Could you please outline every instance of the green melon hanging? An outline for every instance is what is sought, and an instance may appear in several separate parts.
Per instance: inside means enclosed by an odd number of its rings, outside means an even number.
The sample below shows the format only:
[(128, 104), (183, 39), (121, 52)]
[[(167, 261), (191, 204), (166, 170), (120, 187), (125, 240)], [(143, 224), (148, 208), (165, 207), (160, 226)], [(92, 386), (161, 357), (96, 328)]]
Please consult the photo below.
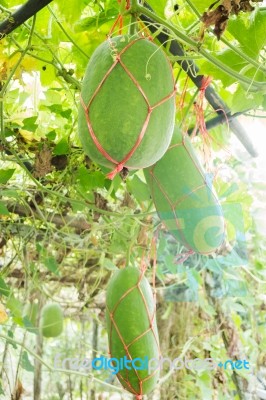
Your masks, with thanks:
[[(152, 290), (148, 281), (144, 276), (144, 272), (134, 267), (127, 267), (116, 272), (112, 277), (108, 285), (106, 299), (106, 317), (110, 356), (119, 360), (126, 356), (126, 360), (144, 359), (145, 357), (149, 360), (154, 359), (159, 360), (160, 356), (159, 343), (155, 312), (156, 310), (156, 305)], [(148, 367), (140, 370), (134, 367), (130, 370), (123, 367), (117, 374), (118, 379), (126, 390), (134, 394), (137, 399), (142, 399), (143, 395), (151, 392), (154, 388), (159, 378), (159, 369), (157, 368), (150, 372)]]
[(222, 209), (214, 190), (210, 174), (205, 174), (199, 162), (188, 137), (183, 135), (176, 126), (170, 147), (162, 158), (153, 166), (145, 170), (144, 173), (158, 214), (161, 220), (170, 233), (179, 241), (189, 249), (201, 254), (208, 254), (213, 252), (223, 243), (225, 235), (225, 224)]
[(56, 337), (60, 335), (62, 333), (63, 329), (63, 319), (64, 321), (63, 311), (60, 305), (56, 303), (49, 303), (44, 306), (41, 311), (40, 320), (40, 328), (43, 336), (46, 337)]
[(93, 161), (101, 165), (111, 168), (113, 172), (108, 175), (111, 179), (124, 168), (137, 169), (150, 166), (162, 157), (170, 143), (174, 127), (175, 109), (175, 89), (172, 68), (164, 52), (156, 45), (145, 38), (137, 36), (120, 35), (107, 40), (98, 47), (93, 54), (88, 64), (82, 86), (79, 113), (79, 136), (85, 152)]

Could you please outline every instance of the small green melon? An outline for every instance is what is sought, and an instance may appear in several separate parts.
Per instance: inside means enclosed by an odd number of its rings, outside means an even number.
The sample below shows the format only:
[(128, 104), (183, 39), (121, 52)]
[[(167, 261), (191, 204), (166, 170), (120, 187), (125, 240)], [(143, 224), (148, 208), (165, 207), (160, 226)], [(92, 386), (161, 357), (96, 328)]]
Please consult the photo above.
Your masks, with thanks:
[[(81, 104), (79, 110), (79, 136), (85, 152), (94, 162), (112, 169), (119, 164), (130, 169), (136, 169), (150, 166), (163, 156), (169, 145), (174, 127), (175, 109), (174, 82), (172, 68), (165, 54), (157, 45), (142, 37), (122, 35), (109, 39), (100, 45), (93, 54), (87, 67), (81, 90)], [(137, 143), (142, 131), (144, 137)]]
[(60, 305), (56, 303), (51, 303), (44, 306), (41, 311), (40, 324), (40, 328), (43, 336), (46, 337), (56, 337), (60, 335), (62, 333), (63, 329), (63, 311)]

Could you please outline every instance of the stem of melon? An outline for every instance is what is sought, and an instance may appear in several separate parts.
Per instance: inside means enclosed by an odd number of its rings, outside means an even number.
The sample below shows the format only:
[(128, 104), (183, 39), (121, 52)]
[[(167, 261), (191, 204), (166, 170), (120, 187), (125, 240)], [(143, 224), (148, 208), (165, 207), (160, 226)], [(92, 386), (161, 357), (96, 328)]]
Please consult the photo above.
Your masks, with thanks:
[(173, 25), (145, 7), (139, 4), (137, 6), (137, 12), (146, 16), (153, 21), (158, 23), (167, 29), (181, 42), (189, 46), (196, 52), (200, 54), (218, 68), (224, 72), (228, 75), (232, 77), (246, 85), (250, 88), (258, 89), (262, 89), (266, 88), (265, 82), (257, 81), (239, 73), (227, 65), (222, 62), (217, 58), (213, 56), (210, 52), (199, 46), (197, 42), (182, 32)]
[(137, 32), (137, 17), (138, 13), (137, 10), (138, 4), (138, 0), (131, 0), (131, 6), (129, 11), (131, 15), (131, 19), (129, 29), (129, 34), (130, 36), (134, 36)]
[(129, 29), (129, 34), (130, 36), (134, 36), (137, 32), (137, 19), (135, 15), (132, 15), (131, 18)]

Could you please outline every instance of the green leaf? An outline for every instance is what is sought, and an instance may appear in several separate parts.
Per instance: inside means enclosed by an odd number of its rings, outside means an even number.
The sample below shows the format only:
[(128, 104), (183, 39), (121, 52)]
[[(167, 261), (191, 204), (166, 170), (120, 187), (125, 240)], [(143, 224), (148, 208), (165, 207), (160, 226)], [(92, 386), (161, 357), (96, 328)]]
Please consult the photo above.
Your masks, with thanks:
[(28, 356), (28, 353), (25, 351), (22, 352), (21, 363), (21, 367), (25, 370), (29, 372), (34, 372), (34, 367), (31, 363)]
[(0, 395), (5, 395), (5, 394), (2, 387), (2, 382), (0, 382)]
[(0, 184), (6, 184), (8, 181), (13, 175), (15, 171), (15, 169), (1, 169), (0, 172)]
[(3, 6), (7, 8), (8, 6), (8, 5), (5, 0), (0, 0), (0, 4)]
[(9, 211), (6, 206), (1, 200), (0, 203), (0, 215), (8, 215), (10, 214)]
[(44, 249), (41, 245), (41, 244), (37, 242), (36, 245), (36, 249), (39, 254), (41, 254), (44, 250)]
[(54, 130), (51, 131), (46, 134), (47, 139), (53, 141), (56, 139), (56, 131)]
[(243, 111), (251, 109), (256, 109), (262, 104), (263, 100), (263, 94), (260, 92), (253, 92), (247, 93), (247, 91), (240, 86), (238, 86), (238, 87), (232, 98), (231, 103), (232, 101), (231, 108), (231, 113), (233, 114), (237, 112)]
[(109, 259), (108, 258), (104, 258), (101, 264), (102, 266), (108, 270), (112, 271), (117, 270), (117, 266)]
[(233, 20), (233, 19), (230, 20), (228, 26), (228, 31), (237, 39), (241, 46), (241, 50), (250, 56), (257, 58), (261, 49), (266, 45), (266, 11), (258, 8), (255, 12), (250, 15), (250, 19), (249, 24), (245, 23), (244, 19), (237, 18)]
[(12, 198), (19, 199), (20, 197), (19, 193), (15, 190), (11, 189), (5, 189), (1, 191), (0, 190), (0, 195), (10, 198)]
[(165, 11), (166, 3), (168, 3), (164, 0), (149, 0), (148, 3), (152, 8), (155, 13), (162, 17), (166, 16), (165, 15)]
[(15, 135), (15, 132), (11, 129), (7, 127), (6, 127), (4, 131), (4, 136), (7, 137), (5, 138), (10, 137)]
[(146, 183), (141, 180), (137, 175), (134, 175), (133, 178), (127, 181), (127, 188), (129, 192), (133, 194), (137, 201), (142, 202), (150, 199), (150, 192)]
[(37, 130), (38, 126), (39, 125), (35, 124), (36, 121), (38, 117), (36, 116), (32, 117), (26, 118), (22, 121), (23, 123), (23, 129), (27, 130), (31, 132), (35, 132)]
[(78, 170), (77, 175), (77, 181), (79, 184), (82, 190), (87, 191), (89, 191), (98, 188), (103, 188), (105, 185), (105, 181), (106, 179), (104, 174), (100, 171), (88, 171), (85, 166), (81, 166)]
[(82, 19), (75, 24), (75, 32), (81, 32), (86, 31), (89, 29), (88, 28), (97, 26), (97, 28), (98, 28), (109, 21), (114, 19), (114, 17), (118, 15), (118, 10), (115, 8), (111, 8), (113, 9), (110, 9), (106, 12), (104, 11), (93, 17), (87, 17)]
[(4, 280), (2, 280), (4, 279), (0, 277), (0, 294), (1, 294), (8, 297), (10, 294), (10, 290), (9, 286), (7, 286)]
[(197, 385), (199, 388), (202, 394), (201, 393), (201, 398), (204, 398), (204, 400), (212, 400), (213, 396), (212, 383), (212, 377), (209, 371), (205, 371), (201, 373), (200, 377), (197, 378)]
[[(10, 330), (8, 330), (7, 334), (9, 338), (13, 339), (14, 337), (14, 333)], [(7, 340), (7, 344), (8, 343), (15, 349), (17, 349), (17, 345), (11, 341)]]
[(46, 64), (43, 62), (42, 62), (39, 68), (41, 84), (45, 86), (51, 85), (52, 82), (58, 79), (56, 75), (56, 70), (54, 66), (50, 64)]
[(22, 313), (23, 307), (22, 303), (12, 295), (11, 295), (7, 301), (6, 305), (9, 310), (10, 310), (14, 317), (20, 318), (22, 317)]
[(59, 275), (59, 271), (58, 266), (56, 259), (52, 256), (45, 258), (43, 261), (44, 264), (47, 268), (49, 270), (55, 274), (55, 275)]
[(72, 24), (75, 21), (80, 17), (82, 11), (87, 3), (87, 2), (79, 0), (78, 2), (75, 0), (68, 0), (67, 2), (60, 0), (56, 0), (56, 3), (62, 16), (64, 17), (66, 21)]
[(192, 3), (197, 10), (198, 12), (203, 13), (205, 10), (206, 12), (212, 3), (213, 3), (212, 0), (193, 0), (193, 2)]
[[(239, 72), (249, 64), (244, 60), (237, 54), (231, 49), (227, 49), (223, 51), (216, 54), (216, 58), (221, 62), (222, 62), (237, 72)], [(220, 79), (225, 87), (227, 87), (234, 83), (236, 80), (235, 78), (230, 76), (219, 68), (214, 65), (208, 61), (205, 61), (201, 64), (200, 71), (201, 74), (209, 75), (215, 79)]]
[(63, 139), (59, 142), (58, 142), (54, 149), (53, 153), (56, 155), (64, 155), (69, 153), (70, 148), (68, 143), (66, 139)]
[(61, 115), (64, 118), (69, 119), (72, 113), (72, 110), (70, 109), (65, 110), (63, 109), (61, 104), (54, 104), (50, 106), (47, 106), (47, 108), (51, 110), (53, 113)]

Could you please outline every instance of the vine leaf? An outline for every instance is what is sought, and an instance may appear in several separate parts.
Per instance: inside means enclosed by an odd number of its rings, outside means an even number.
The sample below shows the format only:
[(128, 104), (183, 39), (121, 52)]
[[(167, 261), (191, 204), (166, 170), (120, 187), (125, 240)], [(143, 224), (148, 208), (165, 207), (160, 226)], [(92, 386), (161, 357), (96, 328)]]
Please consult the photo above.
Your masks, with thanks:
[[(220, 4), (212, 11), (213, 6), (221, 2), (217, 1), (210, 6), (208, 11), (204, 12), (201, 19), (203, 23), (203, 29), (202, 27), (200, 38), (203, 39), (204, 33), (206, 29), (213, 25), (214, 25), (214, 33), (219, 40), (227, 27), (228, 21), (231, 15), (238, 15), (241, 11), (246, 12), (250, 12), (254, 10), (254, 7), (251, 5), (250, 0), (223, 0), (221, 4)], [(255, 0), (255, 2), (261, 2), (264, 0)], [(240, 34), (243, 34), (242, 30)]]
[(250, 109), (255, 109), (259, 108), (262, 103), (263, 99), (263, 93), (259, 92), (255, 93), (248, 93), (240, 86), (239, 86), (234, 94), (232, 98), (232, 102), (231, 111), (233, 113), (243, 111)]
[(4, 279), (0, 277), (0, 294), (4, 296), (8, 297), (10, 293), (10, 290), (9, 286), (7, 286), (4, 280), (2, 280)]
[(241, 50), (252, 57), (257, 58), (261, 50), (266, 44), (266, 28), (265, 30), (266, 22), (266, 12), (259, 9), (250, 16), (250, 22), (248, 26), (243, 19), (231, 20), (228, 24), (228, 32), (234, 36), (237, 40), (241, 46)]
[(8, 215), (10, 214), (9, 211), (6, 206), (1, 200), (0, 203), (0, 215)]
[(56, 275), (59, 275), (59, 271), (58, 266), (56, 259), (52, 256), (51, 256), (49, 257), (48, 257), (43, 260), (44, 264), (47, 268), (48, 270), (52, 272)]
[(2, 387), (1, 382), (0, 383), (0, 395), (5, 395), (5, 394)]
[(6, 184), (13, 175), (15, 171), (15, 169), (4, 169), (6, 170), (2, 169), (4, 170), (0, 170), (0, 184)]
[(29, 372), (34, 372), (34, 367), (31, 363), (29, 359), (28, 354), (26, 351), (23, 351), (21, 361), (21, 367), (25, 370)]

